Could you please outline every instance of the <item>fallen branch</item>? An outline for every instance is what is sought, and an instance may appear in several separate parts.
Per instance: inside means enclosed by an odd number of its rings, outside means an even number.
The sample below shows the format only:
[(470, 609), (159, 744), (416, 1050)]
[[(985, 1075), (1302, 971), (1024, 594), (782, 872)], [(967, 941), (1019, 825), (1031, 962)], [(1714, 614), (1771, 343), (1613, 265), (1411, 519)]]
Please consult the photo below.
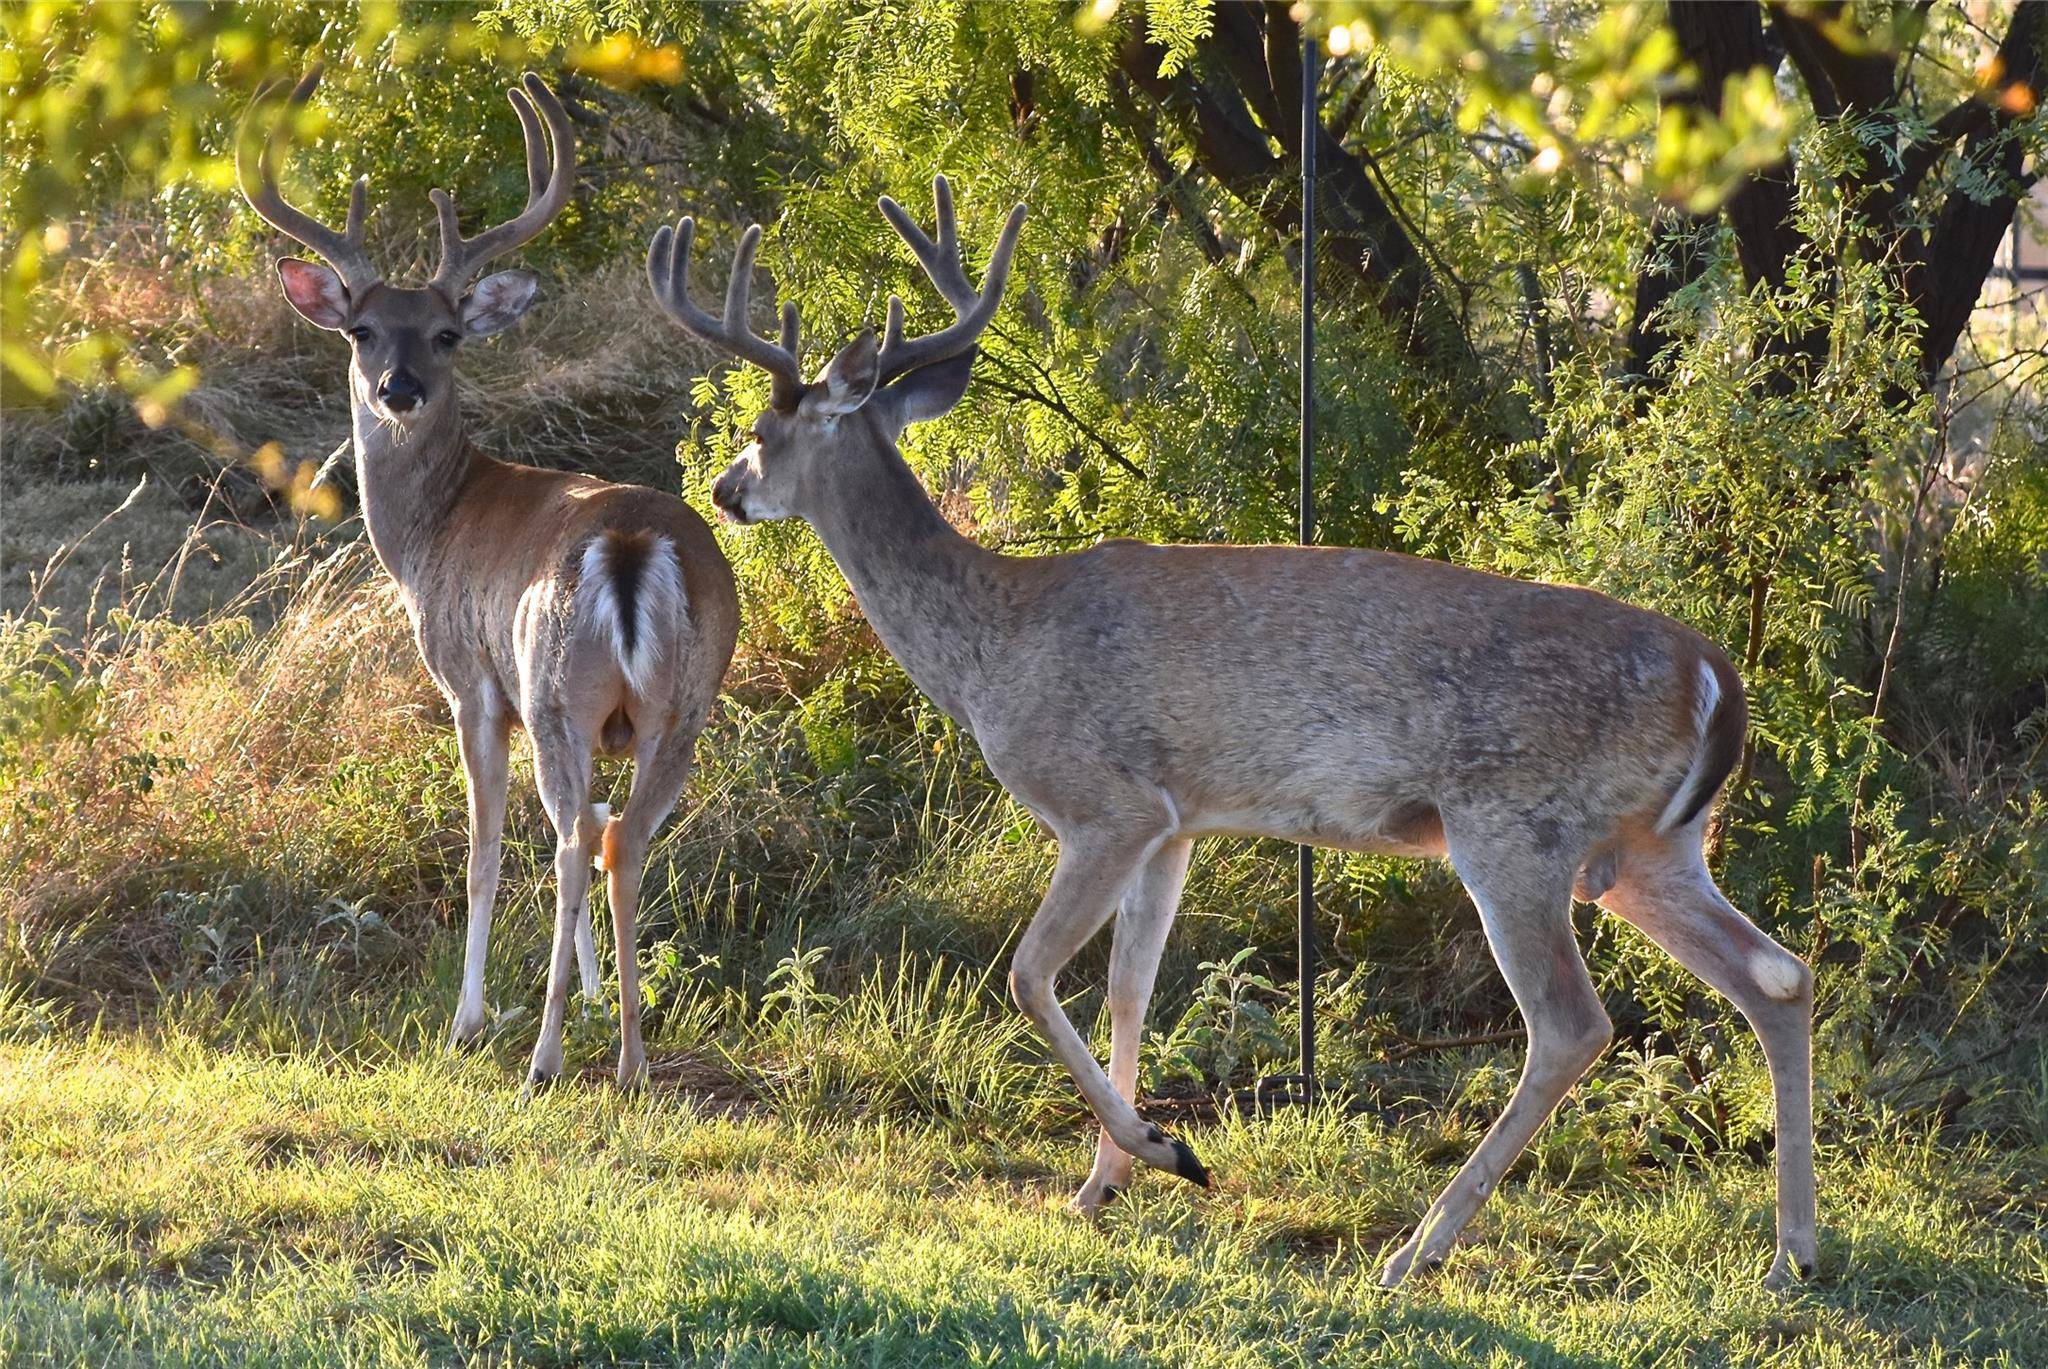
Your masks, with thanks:
[(1449, 1038), (1421, 1039), (1411, 1038), (1399, 1033), (1394, 1033), (1399, 1045), (1386, 1057), (1390, 1063), (1421, 1054), (1468, 1047), (1501, 1044), (1523, 1040), (1526, 1033), (1520, 1029), (1508, 1029)]

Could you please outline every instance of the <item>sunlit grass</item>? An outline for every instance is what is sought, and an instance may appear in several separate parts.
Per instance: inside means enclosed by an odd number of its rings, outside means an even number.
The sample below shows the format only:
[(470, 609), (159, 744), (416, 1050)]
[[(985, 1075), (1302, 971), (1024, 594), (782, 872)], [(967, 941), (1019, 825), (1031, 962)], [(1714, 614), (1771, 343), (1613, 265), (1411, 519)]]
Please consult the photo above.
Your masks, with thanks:
[(1506, 1186), (1443, 1273), (1396, 1297), (1374, 1288), (1375, 1257), (1448, 1173), (1397, 1128), (1334, 1113), (1229, 1120), (1188, 1133), (1220, 1177), (1209, 1195), (1153, 1174), (1096, 1230), (1064, 1208), (1089, 1149), (1079, 1128), (707, 1115), (687, 1088), (622, 1098), (603, 1086), (571, 1084), (525, 1107), (492, 1061), (421, 1054), (372, 1069), (330, 1060), (216, 1052), (190, 1039), (100, 1035), (82, 1042), (0, 1046), (0, 1361), (405, 1363), (450, 1358), (561, 1363), (614, 1359), (773, 1363), (1567, 1364), (1728, 1363), (1821, 1364), (2041, 1363), (2048, 1341), (2039, 1313), (2048, 1284), (2040, 1233), (1998, 1199), (2008, 1176), (1983, 1152), (1957, 1155), (1905, 1136), (1824, 1156), (1827, 1217), (1821, 1282), (1781, 1300), (1757, 1284), (1769, 1251), (1766, 1170), (1739, 1158), (1586, 1188), (1537, 1180)]

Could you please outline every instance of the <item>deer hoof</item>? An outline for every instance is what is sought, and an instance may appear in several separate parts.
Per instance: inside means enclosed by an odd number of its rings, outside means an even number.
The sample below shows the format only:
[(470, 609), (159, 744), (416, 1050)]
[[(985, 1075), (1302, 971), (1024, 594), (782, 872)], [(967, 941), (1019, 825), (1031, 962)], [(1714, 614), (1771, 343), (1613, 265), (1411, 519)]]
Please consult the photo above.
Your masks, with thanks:
[(1443, 1262), (1442, 1254), (1420, 1255), (1417, 1239), (1411, 1239), (1400, 1247), (1382, 1268), (1379, 1283), (1383, 1289), (1397, 1289), (1412, 1275), (1426, 1274), (1439, 1268)]
[(1148, 1130), (1147, 1139), (1156, 1144), (1164, 1144), (1171, 1148), (1173, 1155), (1172, 1171), (1179, 1177), (1204, 1189), (1211, 1188), (1211, 1178), (1206, 1168), (1190, 1148), (1182, 1141), (1166, 1136), (1156, 1125)]
[(450, 1054), (461, 1054), (479, 1049), (483, 1043), (485, 1034), (483, 1026), (468, 1028), (458, 1025), (451, 1031), (446, 1048)]
[(1815, 1270), (1815, 1261), (1811, 1258), (1801, 1258), (1785, 1250), (1780, 1250), (1764, 1280), (1764, 1288), (1773, 1292), (1787, 1291), (1800, 1282), (1811, 1278)]

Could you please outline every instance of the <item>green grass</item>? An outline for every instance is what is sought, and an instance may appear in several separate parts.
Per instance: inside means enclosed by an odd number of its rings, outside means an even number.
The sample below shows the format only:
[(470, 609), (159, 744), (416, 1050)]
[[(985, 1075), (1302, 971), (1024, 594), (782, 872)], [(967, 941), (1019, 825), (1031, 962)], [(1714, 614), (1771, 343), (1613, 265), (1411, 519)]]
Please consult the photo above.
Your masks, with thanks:
[(1064, 1208), (1090, 1152), (1082, 1130), (723, 1114), (685, 1087), (635, 1098), (576, 1082), (523, 1107), (498, 1061), (421, 1053), (368, 1069), (339, 1059), (220, 1051), (187, 1036), (98, 1035), (0, 1048), (0, 1362), (336, 1363), (664, 1361), (779, 1364), (2024, 1364), (2048, 1362), (2048, 1256), (2012, 1172), (1981, 1147), (1950, 1148), (1904, 1131), (1823, 1153), (1823, 1275), (1787, 1298), (1760, 1289), (1769, 1250), (1767, 1168), (1740, 1156), (1589, 1183), (1539, 1174), (1505, 1185), (1446, 1268), (1396, 1296), (1374, 1287), (1375, 1258), (1450, 1172), (1427, 1126), (1324, 1114), (1224, 1120), (1186, 1132), (1219, 1176), (1209, 1195), (1150, 1174), (1098, 1230)]

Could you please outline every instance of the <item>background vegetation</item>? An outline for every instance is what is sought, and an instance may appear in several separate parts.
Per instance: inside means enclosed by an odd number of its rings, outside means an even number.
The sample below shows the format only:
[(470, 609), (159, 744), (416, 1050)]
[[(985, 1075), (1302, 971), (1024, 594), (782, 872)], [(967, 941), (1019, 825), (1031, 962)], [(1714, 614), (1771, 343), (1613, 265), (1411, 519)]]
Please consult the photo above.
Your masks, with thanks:
[[(727, 5), (631, 0), (315, 7), (237, 3), (21, 4), (0, 11), (4, 518), (0, 563), (0, 1100), (0, 1356), (290, 1357), (330, 1352), (322, 1315), (366, 1358), (687, 1356), (1286, 1360), (1281, 1308), (1327, 1353), (1405, 1362), (2040, 1359), (2048, 1153), (2048, 810), (2048, 440), (2041, 302), (1998, 277), (1993, 253), (2048, 156), (2040, 90), (2048, 4), (1269, 5), (1200, 1)], [(322, 56), (330, 70), (291, 163), (293, 193), (330, 217), (367, 171), (379, 257), (397, 275), (419, 266), (434, 183), (482, 219), (524, 193), (505, 85), (530, 64), (569, 95), (581, 138), (578, 199), (528, 259), (552, 279), (537, 314), (465, 360), (465, 404), (487, 449), (677, 490), (698, 503), (764, 391), (758, 376), (722, 371), (649, 308), (637, 263), (653, 224), (690, 209), (720, 255), (748, 220), (769, 225), (764, 267), (802, 305), (817, 359), (900, 291), (915, 312), (938, 306), (872, 205), (952, 175), (971, 245), (1019, 198), (1034, 210), (970, 400), (908, 451), (955, 521), (993, 545), (1044, 553), (1110, 536), (1285, 541), (1293, 536), (1298, 26), (1323, 40), (1323, 444), (1316, 497), (1324, 537), (1594, 585), (1698, 625), (1743, 663), (1756, 728), (1712, 842), (1730, 895), (1817, 968), (1825, 1285), (1785, 1307), (1749, 1293), (1767, 1247), (1768, 1089), (1741, 1019), (1629, 931), (1582, 908), (1582, 939), (1620, 1036), (1426, 1301), (1389, 1309), (1361, 1276), (1474, 1140), (1513, 1083), (1516, 1021), (1461, 890), (1438, 868), (1326, 854), (1322, 1051), (1346, 1104), (1310, 1119), (1247, 1120), (1232, 1099), (1292, 1056), (1291, 854), (1226, 842), (1201, 853), (1155, 1007), (1143, 1078), (1157, 1116), (1210, 1128), (1226, 1191), (1205, 1208), (1156, 1182), (1098, 1239), (1044, 1211), (1081, 1177), (1084, 1114), (1001, 994), (1004, 955), (1051, 867), (1048, 847), (869, 636), (815, 537), (793, 525), (729, 535), (749, 622), (689, 800), (658, 846), (644, 937), (658, 1096), (636, 1104), (577, 1089), (523, 1117), (505, 1108), (538, 1004), (548, 846), (537, 805), (516, 779), (487, 1064), (436, 1060), (458, 973), (463, 803), (452, 735), (339, 485), (312, 476), (347, 430), (340, 350), (288, 314), (222, 155), (258, 80)], [(1096, 1017), (1101, 951), (1067, 975), (1078, 1021)], [(609, 1027), (595, 1004), (571, 1051), (601, 1062)], [(582, 1262), (569, 1280), (525, 1239), (534, 1229)], [(925, 1270), (884, 1300), (876, 1271)], [(252, 1287), (272, 1311), (222, 1317)], [(158, 1180), (105, 1157), (161, 1158)]]

